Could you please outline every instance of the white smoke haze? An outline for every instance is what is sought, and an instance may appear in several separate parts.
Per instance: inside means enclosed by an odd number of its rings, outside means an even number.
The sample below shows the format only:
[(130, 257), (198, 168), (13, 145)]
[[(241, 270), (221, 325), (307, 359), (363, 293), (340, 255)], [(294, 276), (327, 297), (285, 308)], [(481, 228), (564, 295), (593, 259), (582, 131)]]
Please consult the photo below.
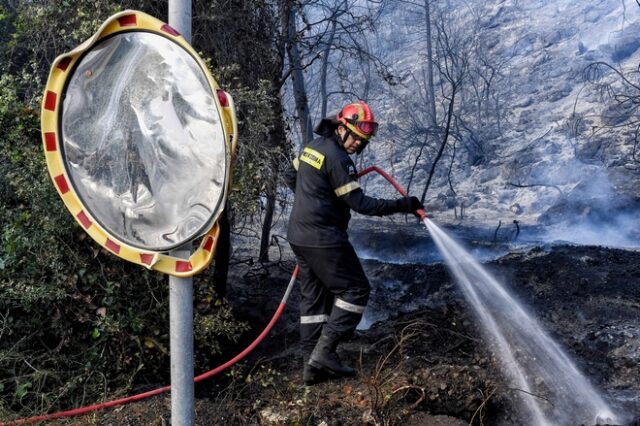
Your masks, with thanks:
[(619, 190), (617, 182), (612, 183), (612, 178), (604, 169), (592, 170), (590, 175), (583, 178), (563, 199), (553, 206), (543, 215), (542, 222), (552, 223), (541, 237), (544, 242), (568, 242), (581, 245), (593, 245), (627, 249), (640, 248), (640, 203)]
[(560, 226), (557, 230), (549, 230), (542, 236), (545, 241), (557, 243), (568, 242), (580, 245), (592, 245), (603, 246), (612, 248), (633, 249), (640, 249), (640, 238), (638, 235), (640, 224), (640, 219), (637, 214), (628, 213), (613, 217), (609, 220), (596, 223), (589, 221), (585, 221), (578, 223)]
[[(593, 62), (604, 61), (622, 69), (636, 70), (640, 59), (640, 50), (637, 35), (640, 28), (640, 14), (636, 2), (628, 0), (605, 0), (597, 2), (545, 1), (466, 2), (454, 0), (446, 3), (448, 8), (470, 12), (458, 15), (451, 25), (456, 34), (473, 27), (475, 17), (480, 17), (481, 26), (476, 31), (480, 42), (489, 44), (485, 54), (495, 64), (503, 64), (500, 77), (491, 86), (502, 103), (501, 133), (476, 134), (487, 156), (480, 163), (470, 165), (469, 141), (463, 137), (458, 142), (450, 183), (446, 171), (454, 151), (450, 141), (427, 195), (427, 204), (438, 205), (438, 196), (447, 194), (451, 185), (457, 194), (458, 201), (464, 201), (468, 216), (490, 223), (516, 218), (533, 225), (538, 217), (562, 198), (554, 186), (567, 195), (578, 185), (591, 185), (594, 196), (599, 190), (600, 180), (614, 170), (624, 174), (629, 182), (639, 182), (638, 172), (627, 168), (633, 143), (626, 143), (630, 135), (598, 133), (605, 105), (595, 89), (585, 82), (582, 71)], [(376, 164), (393, 173), (403, 184), (407, 184), (419, 144), (403, 137), (402, 130), (408, 128), (408, 111), (422, 108), (423, 103), (419, 95), (425, 60), (425, 40), (418, 36), (424, 25), (422, 13), (401, 3), (385, 11), (381, 18), (382, 26), (374, 44), (392, 65), (392, 72), (400, 78), (390, 94), (380, 91), (373, 76), (371, 103), (381, 123), (380, 134), (363, 155), (365, 165)], [(425, 152), (413, 175), (411, 195), (419, 195), (423, 189), (434, 152), (433, 148)], [(458, 114), (472, 125), (474, 119), (465, 109), (472, 100), (472, 89), (469, 82), (462, 87), (462, 98), (468, 102), (459, 106)], [(376, 191), (385, 192), (388, 185), (383, 180), (373, 179), (370, 184)], [(611, 246), (628, 245), (624, 238), (618, 244), (613, 231), (607, 241)], [(510, 218), (510, 207), (517, 202), (524, 211)], [(614, 192), (619, 192), (620, 180), (614, 180)], [(637, 189), (632, 189), (625, 194), (640, 196)], [(403, 28), (398, 28), (397, 22), (404, 22)], [(606, 184), (602, 184), (608, 192), (612, 189)], [(338, 96), (331, 101), (342, 102)]]

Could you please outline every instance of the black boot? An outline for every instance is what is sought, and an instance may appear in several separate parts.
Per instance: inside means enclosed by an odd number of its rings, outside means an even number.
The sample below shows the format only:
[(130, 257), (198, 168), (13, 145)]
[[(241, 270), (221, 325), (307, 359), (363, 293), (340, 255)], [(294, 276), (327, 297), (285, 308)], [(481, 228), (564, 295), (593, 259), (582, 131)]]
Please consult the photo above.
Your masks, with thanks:
[[(303, 382), (305, 386), (310, 386), (324, 382), (330, 379), (331, 375), (327, 372), (323, 370), (315, 368), (309, 364), (310, 355), (315, 345), (312, 343), (310, 348), (308, 344), (304, 349), (302, 354), (303, 368)], [(316, 344), (318, 339), (315, 339)]]
[(308, 359), (305, 359), (304, 367), (303, 372), (303, 381), (305, 386), (310, 386), (324, 382), (331, 378), (329, 374), (325, 370), (315, 368), (308, 363)]
[(336, 377), (350, 377), (355, 376), (356, 372), (353, 368), (343, 365), (336, 352), (336, 349), (339, 339), (329, 334), (322, 333), (311, 355), (308, 363), (310, 367), (327, 372)]

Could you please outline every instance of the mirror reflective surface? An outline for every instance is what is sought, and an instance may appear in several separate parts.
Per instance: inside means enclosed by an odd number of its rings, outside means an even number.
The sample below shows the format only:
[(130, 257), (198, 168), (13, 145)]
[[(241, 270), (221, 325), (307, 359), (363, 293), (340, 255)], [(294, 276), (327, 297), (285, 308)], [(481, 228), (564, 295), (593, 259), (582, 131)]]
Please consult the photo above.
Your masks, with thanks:
[(80, 60), (68, 82), (61, 112), (62, 148), (66, 169), (74, 189), (91, 215), (109, 233), (121, 241), (137, 248), (156, 251), (166, 251), (180, 246), (206, 232), (222, 207), (227, 169), (226, 149), (222, 124), (209, 82), (196, 60), (183, 48), (162, 36), (144, 32), (119, 33), (100, 41)]

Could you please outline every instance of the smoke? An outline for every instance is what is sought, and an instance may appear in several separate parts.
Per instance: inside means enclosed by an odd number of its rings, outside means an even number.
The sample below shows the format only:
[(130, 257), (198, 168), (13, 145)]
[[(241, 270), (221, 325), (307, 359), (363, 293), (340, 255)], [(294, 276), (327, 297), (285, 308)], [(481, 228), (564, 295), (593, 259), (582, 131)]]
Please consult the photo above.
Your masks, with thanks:
[(581, 245), (593, 245), (604, 246), (614, 248), (640, 248), (640, 231), (638, 227), (640, 217), (640, 213), (625, 213), (610, 218), (606, 220), (592, 220), (586, 219), (582, 221), (568, 225), (554, 226), (542, 236), (542, 240), (554, 242), (568, 242)]
[(542, 241), (553, 242), (568, 242), (584, 245), (597, 245), (620, 248), (636, 248), (640, 246), (640, 231), (638, 227), (640, 216), (640, 201), (633, 196), (631, 191), (625, 187), (626, 181), (605, 169), (600, 168), (590, 170), (590, 175), (582, 179), (575, 187), (553, 206), (548, 209), (539, 219), (540, 223), (549, 227), (541, 237)]

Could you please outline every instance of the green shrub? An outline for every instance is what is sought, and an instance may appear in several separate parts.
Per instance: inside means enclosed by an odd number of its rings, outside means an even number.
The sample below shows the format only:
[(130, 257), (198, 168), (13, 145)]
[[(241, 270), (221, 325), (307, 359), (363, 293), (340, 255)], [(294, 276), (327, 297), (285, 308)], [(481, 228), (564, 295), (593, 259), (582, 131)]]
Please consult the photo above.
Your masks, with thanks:
[[(131, 6), (162, 18), (167, 3), (154, 0), (140, 2), (117, 2), (109, 0), (0, 2), (0, 385), (0, 420), (78, 406), (167, 382), (169, 378), (169, 348), (168, 278), (126, 262), (106, 252), (89, 238), (66, 210), (48, 176), (41, 145), (39, 113), (42, 94), (50, 66), (56, 56), (75, 47), (95, 32), (105, 19), (118, 10)], [(264, 177), (284, 153), (282, 147), (266, 148), (264, 142), (281, 123), (277, 91), (269, 80), (249, 81), (242, 67), (224, 62), (226, 45), (249, 62), (243, 68), (259, 76), (271, 53), (266, 49), (260, 49), (259, 65), (251, 66), (252, 57), (225, 41), (215, 46), (201, 40), (206, 56), (218, 55), (214, 74), (236, 100), (241, 130), (234, 188), (230, 201), (234, 216), (250, 215), (256, 210), (257, 198), (263, 191)], [(233, 316), (231, 309), (216, 298), (210, 270), (195, 279), (196, 314), (195, 318), (196, 372), (213, 367), (208, 361), (229, 342), (236, 340), (247, 327)], [(233, 24), (255, 26), (251, 21), (227, 16), (224, 26), (217, 25), (213, 15), (221, 8), (212, 3), (196, 14), (194, 33), (219, 41), (218, 32), (231, 32)], [(243, 15), (257, 9), (235, 2), (226, 8), (240, 7)], [(251, 42), (269, 43), (269, 37), (252, 36)], [(265, 19), (258, 19), (262, 32), (269, 29)], [(247, 32), (237, 28), (238, 37)], [(261, 13), (271, 13), (264, 6)]]
[[(126, 262), (106, 252), (89, 238), (66, 210), (49, 177), (42, 152), (38, 113), (20, 101), (15, 80), (4, 74), (0, 91), (0, 128), (4, 129), (0, 143), (0, 292), (0, 418), (32, 414), (76, 406), (114, 396), (115, 391), (126, 392), (147, 384), (162, 384), (168, 382), (169, 362), (168, 278)], [(216, 303), (210, 280), (198, 279), (197, 290), (199, 299), (196, 323), (198, 371), (209, 368), (208, 359), (220, 351), (223, 343), (236, 338), (246, 328), (234, 318), (228, 307)]]

